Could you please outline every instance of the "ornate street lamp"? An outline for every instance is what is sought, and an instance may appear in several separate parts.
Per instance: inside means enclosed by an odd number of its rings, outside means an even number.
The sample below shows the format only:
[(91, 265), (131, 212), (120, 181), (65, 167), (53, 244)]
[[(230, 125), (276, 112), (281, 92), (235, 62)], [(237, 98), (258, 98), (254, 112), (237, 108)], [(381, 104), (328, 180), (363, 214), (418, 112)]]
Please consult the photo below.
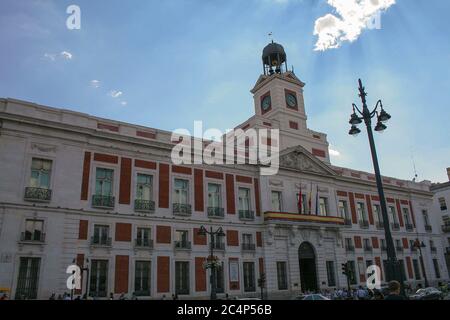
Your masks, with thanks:
[(222, 227), (220, 227), (216, 230), (214, 232), (212, 227), (211, 226), (209, 231), (202, 225), (199, 230), (197, 234), (200, 236), (205, 236), (209, 234), (211, 238), (210, 245), (210, 253), (211, 267), (210, 265), (211, 273), (210, 280), (211, 288), (210, 300), (214, 300), (217, 298), (216, 291), (216, 276), (215, 272), (216, 266), (214, 262), (213, 263), (214, 253), (214, 236), (217, 236), (222, 237), (226, 235), (223, 231)]
[(423, 241), (421, 243), (418, 238), (414, 241), (414, 247), (418, 249), (419, 251), (419, 257), (423, 273), (425, 285), (425, 287), (428, 287), (429, 285), (427, 277), (424, 263), (423, 258), (422, 252), (422, 248), (425, 248), (426, 246)]
[[(385, 197), (383, 187), (378, 161), (374, 140), (372, 129), (372, 118), (377, 117), (377, 123), (374, 130), (381, 133), (383, 131), (388, 127), (384, 124), (392, 117), (384, 110), (381, 100), (378, 101), (371, 112), (367, 106), (366, 99), (367, 94), (360, 78), (359, 81), (359, 93), (362, 103), (362, 111), (353, 103), (353, 112), (351, 115), (349, 122), (352, 126), (348, 134), (355, 136), (362, 131), (357, 126), (364, 121), (367, 131), (372, 158), (375, 174), (377, 187), (379, 196), (385, 234), (387, 255), (387, 263), (386, 278), (389, 280), (396, 280), (400, 283), (402, 293), (404, 293), (404, 287), (403, 278), (399, 263), (397, 259), (393, 241), (390, 229)], [(380, 107), (380, 112), (377, 111)]]

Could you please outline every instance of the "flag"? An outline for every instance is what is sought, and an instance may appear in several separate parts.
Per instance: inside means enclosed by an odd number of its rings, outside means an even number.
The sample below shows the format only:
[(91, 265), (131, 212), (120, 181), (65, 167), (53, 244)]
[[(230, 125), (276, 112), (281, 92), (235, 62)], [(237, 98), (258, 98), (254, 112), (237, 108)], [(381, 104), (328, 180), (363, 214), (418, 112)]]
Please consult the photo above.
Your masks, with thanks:
[(311, 186), (310, 191), (308, 204), (309, 214), (313, 213), (311, 211), (312, 195), (312, 183), (311, 181)]
[(319, 188), (317, 184), (316, 197), (316, 201), (315, 205), (316, 205), (315, 211), (316, 215), (319, 215)]
[(299, 213), (302, 214), (302, 192), (301, 183), (300, 181), (299, 194), (298, 201), (298, 205)]

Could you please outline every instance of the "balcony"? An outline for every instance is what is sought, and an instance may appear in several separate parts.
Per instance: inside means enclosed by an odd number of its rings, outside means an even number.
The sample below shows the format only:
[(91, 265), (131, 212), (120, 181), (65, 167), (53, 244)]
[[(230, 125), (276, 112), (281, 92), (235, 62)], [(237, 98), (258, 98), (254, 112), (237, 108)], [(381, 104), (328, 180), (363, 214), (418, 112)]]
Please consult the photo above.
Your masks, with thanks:
[(352, 245), (346, 245), (345, 248), (346, 252), (353, 252), (355, 251), (355, 247)]
[(45, 233), (37, 232), (32, 233), (30, 232), (23, 232), (21, 233), (20, 242), (25, 243), (32, 243), (41, 244), (45, 242)]
[(428, 232), (432, 232), (432, 226), (430, 225), (425, 225), (425, 231)]
[(352, 226), (352, 220), (348, 218), (345, 218), (344, 220), (344, 224), (347, 226)]
[(384, 223), (383, 221), (380, 221), (376, 222), (376, 229), (381, 230), (385, 229), (384, 228)]
[(137, 212), (149, 213), (153, 213), (155, 210), (155, 202), (151, 200), (144, 200), (136, 199), (134, 203), (134, 210)]
[(191, 242), (187, 241), (175, 241), (174, 247), (178, 250), (191, 250)]
[(256, 249), (256, 245), (253, 243), (243, 243), (242, 246), (242, 251), (255, 251)]
[(369, 227), (369, 222), (365, 220), (360, 220), (359, 223), (361, 229), (368, 229)]
[(264, 217), (265, 221), (270, 221), (283, 222), (291, 226), (293, 222), (304, 224), (309, 224), (326, 225), (327, 228), (334, 227), (340, 227), (344, 226), (345, 219), (340, 217), (334, 216), (326, 216), (308, 215), (295, 213), (279, 212), (265, 212)]
[(213, 250), (217, 250), (221, 251), (225, 250), (225, 243), (223, 242), (213, 242), (211, 245), (213, 249)]
[(431, 254), (432, 253), (436, 253), (437, 252), (437, 248), (435, 247), (430, 247)]
[(239, 219), (245, 221), (251, 221), (255, 219), (254, 212), (255, 211), (247, 210), (239, 210)]
[(27, 201), (45, 202), (49, 202), (51, 199), (52, 191), (51, 189), (41, 188), (29, 187), (25, 187), (25, 192), (24, 199)]
[(399, 252), (403, 252), (404, 249), (403, 246), (396, 246), (396, 251)]
[(450, 231), (450, 223), (444, 223), (446, 224), (442, 225), (442, 231), (445, 233), (449, 233)]
[(207, 210), (208, 217), (213, 218), (224, 218), (224, 208), (218, 207), (208, 207)]
[(114, 208), (115, 198), (114, 196), (94, 195), (92, 197), (92, 207), (97, 208), (106, 209), (110, 209)]
[(139, 249), (152, 249), (153, 247), (153, 240), (149, 239), (145, 239), (139, 238), (134, 240), (134, 248)]
[(412, 224), (408, 223), (406, 224), (405, 225), (406, 231), (411, 232), (412, 232), (414, 228)]
[(372, 252), (373, 250), (372, 246), (368, 245), (369, 246), (364, 246), (364, 251), (367, 252)]
[(399, 223), (391, 223), (391, 229), (394, 231), (399, 231), (400, 229)]
[(103, 238), (97, 237), (91, 237), (90, 244), (93, 247), (111, 247), (112, 245), (112, 238), (108, 237), (101, 237)]
[(173, 206), (173, 212), (175, 215), (186, 216), (190, 216), (192, 213), (192, 209), (190, 204), (174, 203)]

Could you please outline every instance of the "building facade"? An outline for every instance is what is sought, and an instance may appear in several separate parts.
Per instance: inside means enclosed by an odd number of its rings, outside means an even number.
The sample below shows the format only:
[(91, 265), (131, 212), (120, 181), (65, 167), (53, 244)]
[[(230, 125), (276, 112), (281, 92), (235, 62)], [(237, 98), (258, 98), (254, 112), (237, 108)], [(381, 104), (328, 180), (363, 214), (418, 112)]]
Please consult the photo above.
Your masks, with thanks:
[[(176, 293), (182, 298), (203, 299), (210, 295), (210, 271), (204, 268), (212, 244), (220, 267), (215, 270), (219, 297), (227, 292), (231, 296), (255, 296), (259, 294), (258, 280), (264, 272), (266, 279), (264, 287), (268, 298), (288, 298), (302, 291), (345, 287), (347, 282), (340, 265), (348, 261), (353, 272), (352, 286), (365, 285), (367, 265), (377, 264), (381, 269), (383, 282), (386, 257), (383, 224), (374, 174), (333, 166), (330, 161), (326, 134), (308, 129), (303, 98), (304, 83), (284, 65), (286, 57), (282, 46), (272, 43), (265, 48), (263, 55), (264, 71), (251, 91), (255, 102), (255, 115), (237, 127), (241, 129), (279, 129), (279, 139), (266, 138), (262, 144), (279, 146), (280, 169), (276, 175), (261, 176), (259, 166), (251, 164), (215, 165), (173, 165), (170, 152), (179, 141), (174, 141), (170, 132), (94, 117), (86, 114), (10, 99), (0, 99), (0, 163), (2, 175), (0, 181), (0, 287), (9, 289), (13, 298), (47, 299), (52, 293), (66, 293), (67, 267), (75, 263), (82, 267), (82, 288), (74, 293), (104, 297), (125, 293), (157, 299)], [(393, 237), (406, 281), (412, 285), (423, 284), (425, 273), (431, 285), (448, 278), (439, 219), (431, 211), (433, 200), (429, 184), (383, 177)], [(201, 226), (216, 229), (221, 226), (225, 235), (211, 238), (198, 233)], [(428, 244), (420, 256), (413, 243), (418, 239)], [(246, 140), (245, 151), (256, 141)]]

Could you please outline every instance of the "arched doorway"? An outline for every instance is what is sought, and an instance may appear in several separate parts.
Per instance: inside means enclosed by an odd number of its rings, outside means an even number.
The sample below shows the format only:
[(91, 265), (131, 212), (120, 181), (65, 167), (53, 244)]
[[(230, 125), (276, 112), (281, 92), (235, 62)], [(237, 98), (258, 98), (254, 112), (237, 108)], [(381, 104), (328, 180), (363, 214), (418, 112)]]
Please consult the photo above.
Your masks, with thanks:
[(318, 287), (317, 285), (316, 262), (316, 258), (313, 246), (307, 242), (303, 242), (299, 248), (299, 261), (300, 273), (301, 287), (303, 292), (308, 291), (317, 291)]

